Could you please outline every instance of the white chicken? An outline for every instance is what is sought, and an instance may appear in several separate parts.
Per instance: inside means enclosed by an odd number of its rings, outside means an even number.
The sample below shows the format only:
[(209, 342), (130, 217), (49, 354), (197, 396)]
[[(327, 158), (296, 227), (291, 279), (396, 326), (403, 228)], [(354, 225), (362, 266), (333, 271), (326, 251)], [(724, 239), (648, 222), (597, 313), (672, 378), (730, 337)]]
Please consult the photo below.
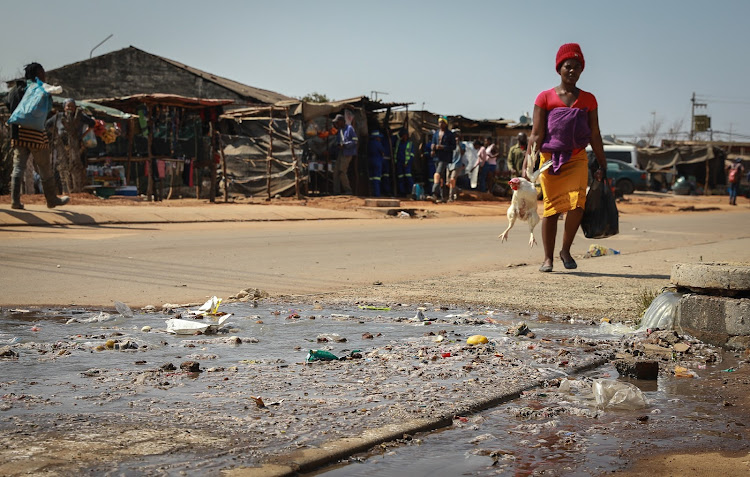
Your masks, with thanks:
[(508, 182), (514, 192), (512, 197), (511, 204), (507, 211), (507, 216), (509, 223), (505, 231), (498, 236), (501, 240), (501, 243), (507, 240), (509, 232), (518, 219), (525, 221), (529, 224), (530, 233), (529, 246), (532, 247), (537, 243), (534, 236), (534, 229), (540, 220), (537, 210), (537, 191), (535, 185), (541, 173), (551, 165), (553, 161), (548, 161), (538, 170), (534, 172), (534, 166), (536, 155), (536, 148), (532, 148), (531, 152), (527, 157), (527, 168), (526, 170), (529, 180), (522, 177), (513, 178)]

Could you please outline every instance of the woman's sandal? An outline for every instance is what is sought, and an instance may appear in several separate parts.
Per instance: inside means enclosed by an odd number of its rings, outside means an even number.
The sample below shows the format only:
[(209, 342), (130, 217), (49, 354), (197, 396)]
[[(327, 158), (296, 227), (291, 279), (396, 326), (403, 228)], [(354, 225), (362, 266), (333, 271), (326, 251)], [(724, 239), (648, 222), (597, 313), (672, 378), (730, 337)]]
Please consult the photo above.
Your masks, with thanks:
[(575, 269), (577, 268), (577, 264), (575, 260), (574, 260), (571, 255), (570, 261), (566, 261), (563, 257), (562, 252), (560, 252), (560, 258), (563, 262), (565, 269)]
[(545, 273), (554, 271), (553, 270), (553, 266), (551, 265), (545, 265), (543, 264), (539, 269), (540, 272), (545, 272)]

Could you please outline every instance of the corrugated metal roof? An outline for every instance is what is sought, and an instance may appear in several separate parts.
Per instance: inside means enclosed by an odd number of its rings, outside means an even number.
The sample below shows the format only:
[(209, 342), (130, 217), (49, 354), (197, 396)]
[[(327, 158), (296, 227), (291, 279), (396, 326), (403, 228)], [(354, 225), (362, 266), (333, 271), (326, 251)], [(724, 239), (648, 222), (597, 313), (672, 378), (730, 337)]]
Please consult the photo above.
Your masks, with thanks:
[(193, 109), (197, 109), (222, 106), (231, 104), (235, 101), (228, 99), (208, 99), (187, 97), (171, 94), (155, 93), (153, 94), (140, 94), (114, 98), (109, 98), (89, 99), (88, 102), (99, 104), (124, 110), (127, 109), (134, 110), (139, 104), (155, 104)]
[[(212, 83), (216, 84), (250, 100), (268, 104), (273, 104), (280, 101), (293, 100), (294, 98), (272, 91), (246, 85), (184, 64), (177, 61), (147, 52), (131, 45), (131, 46), (116, 51), (110, 52), (100, 56), (114, 55), (127, 50), (133, 50), (151, 56), (190, 73)], [(48, 75), (56, 70), (83, 63), (91, 60), (87, 59), (47, 71)], [(11, 80), (6, 82), (10, 88), (15, 80)]]
[(167, 58), (140, 50), (135, 47), (131, 46), (129, 47), (154, 56), (172, 65), (182, 69), (202, 78), (232, 91), (244, 97), (251, 98), (263, 103), (272, 104), (281, 101), (291, 100), (295, 99), (276, 92), (249, 86), (227, 78), (221, 77)]

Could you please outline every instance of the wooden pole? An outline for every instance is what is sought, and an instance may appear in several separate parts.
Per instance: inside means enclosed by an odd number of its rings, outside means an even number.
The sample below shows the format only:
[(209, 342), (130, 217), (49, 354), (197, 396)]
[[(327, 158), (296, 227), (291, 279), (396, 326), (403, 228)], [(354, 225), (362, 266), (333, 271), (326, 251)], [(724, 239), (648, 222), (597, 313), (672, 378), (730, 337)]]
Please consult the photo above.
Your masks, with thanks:
[[(406, 105), (405, 109), (404, 128), (407, 132), (407, 145), (410, 139), (409, 128), (409, 114), (408, 105)], [(406, 190), (405, 193), (408, 198), (413, 190)], [(415, 160), (413, 158), (411, 166), (413, 170)], [(406, 177), (405, 180), (404, 178), (406, 188)], [(405, 153), (405, 161), (406, 159), (406, 151)], [(412, 175), (412, 181), (413, 179), (413, 173)], [(412, 147), (413, 149), (413, 144)]]
[(197, 174), (198, 169), (197, 166), (200, 150), (202, 147), (202, 138), (201, 136), (202, 128), (197, 121), (194, 125), (194, 132), (195, 142), (194, 157), (190, 165), (193, 171), (192, 177), (194, 182), (195, 191), (196, 199), (200, 199), (200, 189)]
[[(354, 156), (355, 182), (354, 180), (353, 192), (355, 196), (359, 195), (359, 184), (360, 180), (359, 169), (359, 158), (360, 148), (357, 146), (357, 150)], [(344, 171), (344, 175), (348, 173), (348, 171)], [(366, 122), (366, 115), (363, 114), (363, 118), (364, 116)], [(354, 123), (356, 120), (356, 116), (353, 121)], [(356, 129), (355, 132), (356, 135)], [(364, 109), (363, 112), (364, 114)]]
[(397, 189), (396, 175), (396, 171), (395, 166), (396, 158), (394, 154), (391, 138), (390, 124), (391, 108), (387, 108), (384, 123), (385, 136), (388, 146), (390, 152), (391, 164), (391, 172), (392, 192), (391, 196), (396, 197), (398, 192)]
[[(174, 158), (175, 156), (175, 147), (179, 139), (179, 131), (181, 126), (180, 117), (184, 115), (184, 109), (175, 107), (170, 109), (174, 114), (170, 128), (171, 139), (170, 144), (170, 156)], [(170, 166), (170, 178), (169, 191), (167, 196), (167, 200), (170, 200), (174, 192), (175, 180), (175, 168)]]
[[(709, 166), (711, 161), (707, 159), (705, 169), (705, 180), (704, 191), (704, 195), (708, 196), (710, 195), (709, 176), (710, 168)], [(714, 147), (711, 145), (709, 145), (710, 148)]]
[(127, 172), (126, 180), (128, 185), (132, 184), (131, 183), (131, 166), (133, 149), (134, 135), (135, 120), (131, 117), (128, 121), (128, 149)]
[(267, 160), (267, 194), (269, 200), (271, 197), (271, 162), (273, 151), (273, 118), (274, 110), (273, 106), (270, 107), (269, 130), (269, 144)]
[(223, 144), (221, 138), (221, 134), (218, 130), (216, 133), (217, 139), (217, 143), (222, 163), (222, 169), (224, 178), (223, 199), (224, 203), (228, 203), (228, 176), (226, 162), (226, 158), (223, 149)]
[(209, 125), (210, 151), (210, 165), (211, 187), (209, 194), (209, 200), (211, 203), (215, 203), (216, 195), (216, 187), (217, 173), (216, 162), (214, 158), (215, 152), (214, 136), (215, 126), (213, 120)]
[(295, 178), (295, 194), (297, 199), (301, 199), (300, 189), (299, 165), (296, 154), (292, 134), (291, 123), (291, 119), (289, 115), (289, 110), (288, 106), (285, 110), (286, 116), (287, 128), (289, 143), (290, 148), (293, 161), (293, 165)]
[(155, 170), (155, 162), (153, 159), (152, 148), (153, 136), (151, 111), (149, 111), (147, 122), (147, 130), (148, 134), (147, 139), (147, 149), (148, 153), (147, 157), (149, 167), (149, 171), (147, 185), (147, 201), (154, 201), (155, 197), (155, 190), (154, 175), (159, 172)]
[[(325, 152), (326, 161), (324, 165), (324, 175), (326, 188), (326, 192), (329, 192), (328, 186), (329, 182), (330, 160), (330, 154), (329, 137), (327, 134), (325, 139), (326, 143), (326, 154)], [(329, 119), (327, 116), (326, 121), (326, 131), (330, 131)], [(320, 196), (320, 190), (319, 193)]]

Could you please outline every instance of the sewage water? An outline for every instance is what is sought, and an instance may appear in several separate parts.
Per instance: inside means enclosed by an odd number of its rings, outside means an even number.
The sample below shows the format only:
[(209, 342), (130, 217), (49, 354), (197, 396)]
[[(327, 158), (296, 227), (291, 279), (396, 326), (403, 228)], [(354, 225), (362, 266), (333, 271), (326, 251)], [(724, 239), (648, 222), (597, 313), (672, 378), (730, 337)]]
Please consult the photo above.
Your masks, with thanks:
[[(430, 434), (415, 436), (397, 446), (383, 446), (352, 457), (338, 464), (307, 475), (331, 477), (350, 476), (390, 476), (399, 475), (422, 476), (533, 476), (581, 476), (604, 475), (626, 467), (637, 458), (660, 451), (700, 451), (719, 448), (728, 451), (748, 451), (748, 435), (742, 418), (728, 418), (722, 414), (722, 403), (712, 402), (710, 389), (696, 392), (693, 381), (671, 377), (662, 377), (656, 382), (629, 380), (643, 390), (650, 404), (646, 409), (634, 411), (621, 410), (603, 411), (572, 401), (550, 389), (543, 388), (524, 394), (521, 398), (468, 418), (466, 422), (454, 421), (454, 427)], [(579, 378), (618, 377), (615, 367), (605, 366), (592, 372), (583, 373)]]
[[(208, 436), (198, 446), (188, 440), (172, 446), (162, 444), (154, 451), (120, 455), (116, 460), (83, 462), (82, 469), (120, 475), (180, 475), (188, 471), (217, 476), (222, 468), (258, 464), (270, 455), (313, 446), (372, 427), (448, 409), (454, 404), (507, 387), (563, 377), (575, 362), (585, 363), (595, 349), (614, 345), (620, 338), (586, 321), (557, 320), (541, 316), (518, 316), (482, 310), (425, 310), (429, 325), (413, 320), (417, 306), (398, 306), (388, 310), (362, 310), (358, 308), (267, 303), (256, 308), (240, 302), (221, 306), (222, 311), (234, 314), (218, 335), (188, 336), (166, 334), (164, 322), (175, 315), (136, 312), (134, 318), (124, 318), (112, 311), (112, 321), (68, 324), (70, 318), (91, 318), (100, 310), (66, 309), (27, 313), (4, 310), (0, 316), (0, 345), (8, 343), (20, 357), (2, 363), (0, 378), (0, 429), (32, 436), (53, 430), (77, 443), (76, 429), (92, 429), (105, 439), (111, 434), (154, 429)], [(527, 393), (509, 404), (454, 421), (452, 428), (359, 456), (352, 464), (324, 471), (323, 475), (575, 475), (617, 468), (621, 446), (652, 445), (665, 427), (675, 431), (691, 421), (691, 432), (680, 434), (683, 439), (723, 439), (731, 433), (697, 400), (693, 401), (673, 379), (663, 378), (657, 383), (640, 383), (653, 405), (640, 412), (591, 413), (591, 408), (545, 388)], [(359, 351), (363, 358), (344, 361), (305, 363), (309, 349), (324, 349), (342, 357)], [(506, 330), (523, 320), (536, 333), (536, 339), (506, 335)], [(465, 345), (466, 336), (484, 334), (491, 342), (480, 351)], [(101, 348), (109, 340), (136, 342), (138, 348), (119, 351)], [(178, 369), (183, 361), (198, 361), (205, 372), (191, 373)], [(591, 376), (618, 376), (612, 367), (589, 372)], [(253, 397), (261, 397), (269, 406), (257, 408)], [(667, 432), (663, 442), (675, 443), (675, 434)], [(174, 363), (178, 370), (159, 370), (166, 363)], [(642, 414), (651, 416), (645, 425), (635, 419)], [(243, 344), (236, 345), (229, 336), (239, 336)], [(142, 326), (152, 326), (152, 332), (141, 332)]]

